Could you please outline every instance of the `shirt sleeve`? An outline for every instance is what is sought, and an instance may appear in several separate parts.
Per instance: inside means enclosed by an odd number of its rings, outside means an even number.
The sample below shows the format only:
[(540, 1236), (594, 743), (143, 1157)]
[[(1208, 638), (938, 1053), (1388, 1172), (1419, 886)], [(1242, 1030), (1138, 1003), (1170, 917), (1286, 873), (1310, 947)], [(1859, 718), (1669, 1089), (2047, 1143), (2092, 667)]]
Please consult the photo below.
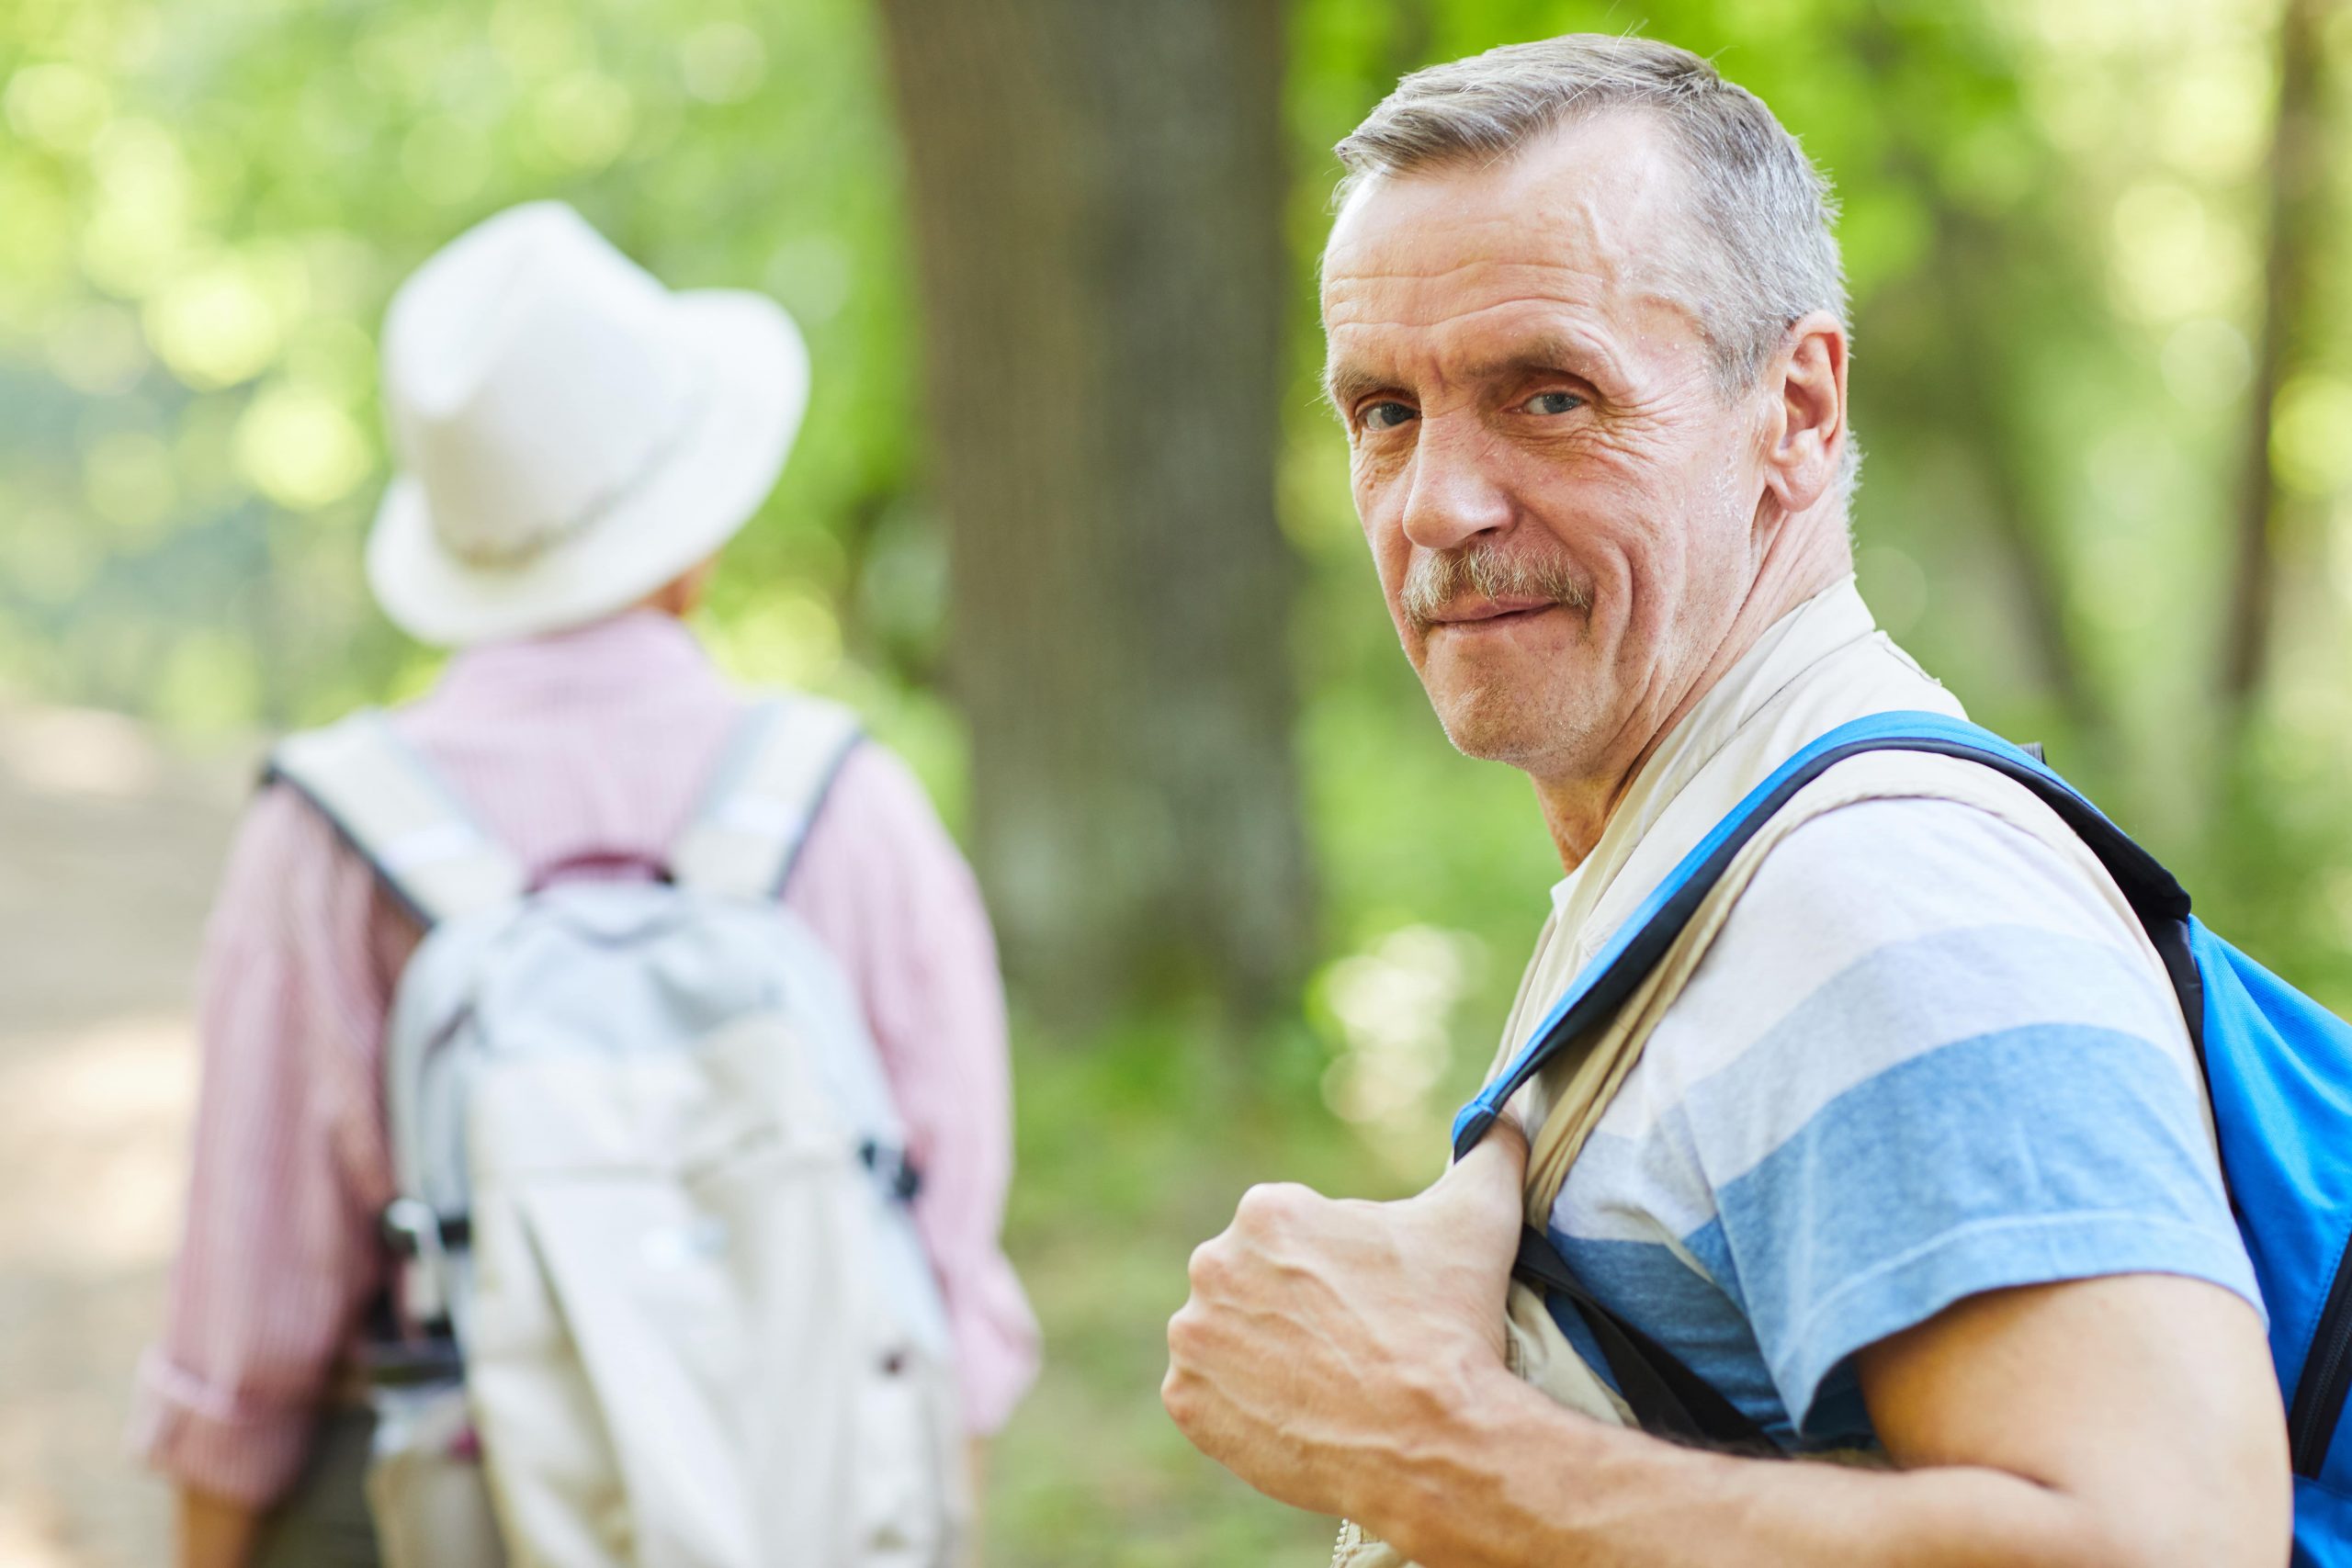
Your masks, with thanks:
[(1769, 1002), (1781, 1012), (1726, 1060), (1700, 1049), (1675, 1097), (1678, 1142), (1702, 1171), (1714, 1216), (1684, 1244), (1738, 1301), (1785, 1408), (1808, 1438), (1865, 1421), (1849, 1358), (1983, 1291), (2121, 1273), (2157, 1272), (2201, 1278), (2262, 1304), (2223, 1191), (2191, 1050), (2174, 995), (2130, 919), (2079, 866), (2032, 835), (1986, 813), (1949, 802), (1897, 801), (1850, 806), (1799, 828), (1766, 861), (1694, 979), (1684, 1024), (1734, 1031), (1734, 1010)]
[(974, 1433), (991, 1433), (1003, 1423), (1035, 1375), (1039, 1355), (1037, 1325), (1000, 1239), (1012, 1164), (1010, 1068), (1005, 1006), (992, 933), (973, 874), (914, 778), (894, 755), (869, 742), (851, 755), (813, 827), (785, 897), (840, 961), (866, 1015), (923, 1184), (913, 1203), (916, 1224), (940, 1280), (953, 1339), (965, 1420)]
[(147, 1461), (185, 1486), (261, 1507), (276, 1500), (298, 1475), (334, 1361), (381, 1274), (371, 1219), (388, 1196), (373, 1064), (385, 1006), (371, 874), (305, 803), (281, 787), (264, 792), (243, 821), (208, 928), (199, 987), (200, 1079), (184, 1240), (172, 1274), (162, 1336), (141, 1362), (130, 1441)]

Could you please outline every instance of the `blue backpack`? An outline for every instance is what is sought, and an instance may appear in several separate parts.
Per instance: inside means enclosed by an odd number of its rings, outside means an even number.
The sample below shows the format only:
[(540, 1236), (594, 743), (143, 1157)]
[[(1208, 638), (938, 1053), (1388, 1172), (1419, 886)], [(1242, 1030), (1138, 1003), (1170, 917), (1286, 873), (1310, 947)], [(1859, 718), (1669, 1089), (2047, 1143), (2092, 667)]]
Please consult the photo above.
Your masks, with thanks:
[[(1564, 1046), (1611, 1016), (1665, 953), (1746, 841), (1805, 784), (1842, 760), (1871, 750), (1919, 750), (1976, 761), (2030, 788), (2096, 852), (2137, 913), (2172, 979), (2210, 1090), (2226, 1188), (2270, 1318), (2269, 1345), (2288, 1415), (2295, 1502), (2294, 1563), (2301, 1568), (2352, 1564), (2352, 1444), (2335, 1441), (2352, 1379), (2352, 1028), (2212, 934), (2190, 914), (2188, 896), (2163, 866), (2032, 754), (1977, 727), (1932, 713), (1894, 711), (1843, 725), (1804, 748), (1748, 795), (1675, 868), (1574, 981), (1506, 1070), (1459, 1112), (1453, 1130), (1456, 1158), (1476, 1145), (1510, 1097)], [(1600, 1304), (1577, 1281), (1545, 1235), (1531, 1227), (1522, 1236), (1518, 1272), (1532, 1284), (1575, 1305), (1604, 1353), (1611, 1374), (1645, 1430), (1737, 1451), (1778, 1451), (1754, 1423), (1664, 1348)]]

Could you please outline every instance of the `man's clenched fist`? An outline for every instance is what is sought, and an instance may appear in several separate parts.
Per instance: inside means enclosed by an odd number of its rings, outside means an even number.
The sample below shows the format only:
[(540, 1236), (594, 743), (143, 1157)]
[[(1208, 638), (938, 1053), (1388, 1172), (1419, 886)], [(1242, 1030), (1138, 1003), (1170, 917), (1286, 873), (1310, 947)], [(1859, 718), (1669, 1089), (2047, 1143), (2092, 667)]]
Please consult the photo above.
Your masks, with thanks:
[(1420, 1195), (1390, 1203), (1327, 1199), (1301, 1186), (1258, 1186), (1244, 1195), (1231, 1226), (1193, 1254), (1190, 1299), (1170, 1322), (1170, 1365), (1161, 1393), (1171, 1417), (1195, 1446), (1268, 1495), (1296, 1506), (1331, 1514), (1371, 1513), (1387, 1487), (1407, 1483), (1416, 1441), (1470, 1404), (1503, 1369), (1505, 1301), (1522, 1217), (1523, 1139), (1508, 1120)]

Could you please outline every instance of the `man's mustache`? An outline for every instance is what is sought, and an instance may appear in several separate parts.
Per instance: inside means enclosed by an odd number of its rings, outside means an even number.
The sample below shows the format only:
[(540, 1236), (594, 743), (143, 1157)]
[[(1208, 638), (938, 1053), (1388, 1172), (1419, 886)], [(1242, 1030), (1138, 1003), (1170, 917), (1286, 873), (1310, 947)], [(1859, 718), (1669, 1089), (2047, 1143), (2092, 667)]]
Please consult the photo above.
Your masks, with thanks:
[(1450, 550), (1419, 556), (1411, 563), (1399, 598), (1404, 614), (1416, 629), (1427, 629), (1445, 609), (1466, 597), (1476, 600), (1541, 599), (1579, 609), (1590, 608), (1591, 593), (1575, 577), (1565, 559), (1509, 554), (1490, 542), (1479, 542)]

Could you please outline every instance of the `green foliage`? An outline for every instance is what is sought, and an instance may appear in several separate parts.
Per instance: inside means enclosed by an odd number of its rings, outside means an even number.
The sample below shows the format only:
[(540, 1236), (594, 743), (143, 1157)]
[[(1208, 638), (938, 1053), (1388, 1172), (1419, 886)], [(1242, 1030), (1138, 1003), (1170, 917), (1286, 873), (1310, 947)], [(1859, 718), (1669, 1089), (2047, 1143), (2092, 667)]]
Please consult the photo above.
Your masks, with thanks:
[(372, 614), (358, 575), (358, 546), (386, 471), (372, 336), (391, 288), (416, 263), (468, 223), (520, 199), (562, 197), (673, 286), (763, 288), (786, 302), (808, 333), (820, 376), (799, 453), (718, 591), (713, 631), (747, 676), (859, 686), (863, 678), (906, 689), (930, 671), (941, 596), (936, 542), (909, 489), (910, 367), (894, 150), (865, 8), (854, 0), (806, 0), (786, 8), (695, 0), (650, 6), (548, 2), (153, 6), (139, 0), (29, 0), (0, 29), (9, 135), (0, 150), (0, 396), (10, 411), (0, 492), (0, 678), (23, 690), (135, 709), (182, 726), (300, 722), (417, 682), (429, 664)]
[(1204, 1563), (1314, 1562), (1331, 1540), (1329, 1523), (1272, 1505), (1193, 1452), (1162, 1413), (1156, 1393), (1166, 1366), (1165, 1323), (1186, 1296), (1185, 1264), (1192, 1248), (1224, 1224), (1248, 1185), (1279, 1177), (1378, 1197), (1411, 1190), (1367, 1158), (1365, 1148), (1329, 1118), (1303, 1112), (1298, 1098), (1245, 1093), (1221, 1054), (1200, 1049), (1204, 1032), (1160, 1021), (1094, 1042), (1087, 1052), (1029, 1048), (1018, 1062), (1022, 1139), (1007, 1240), (1045, 1322), (1049, 1348), (1043, 1377), (995, 1451), (989, 1561), (1037, 1568), (1186, 1568)]

